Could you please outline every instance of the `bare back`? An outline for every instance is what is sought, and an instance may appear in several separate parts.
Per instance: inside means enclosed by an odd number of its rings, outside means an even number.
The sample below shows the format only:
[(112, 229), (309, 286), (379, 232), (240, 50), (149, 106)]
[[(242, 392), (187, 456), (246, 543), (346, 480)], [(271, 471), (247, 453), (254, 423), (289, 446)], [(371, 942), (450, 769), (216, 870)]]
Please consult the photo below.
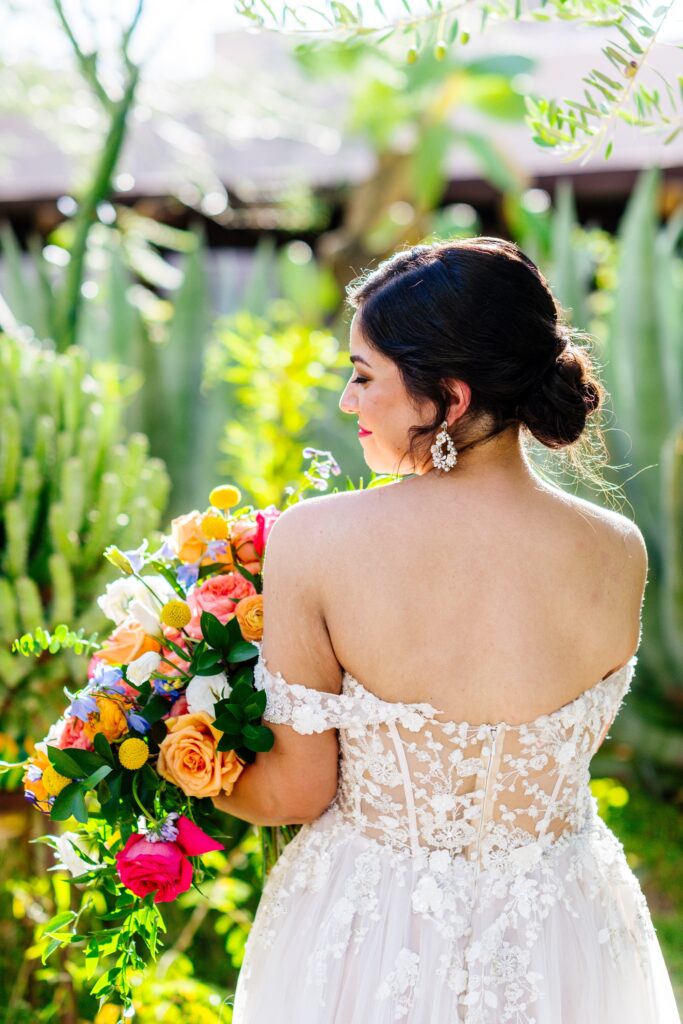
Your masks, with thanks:
[(326, 514), (321, 518), (327, 571), (319, 583), (321, 609), (338, 663), (371, 691), (386, 701), (429, 702), (453, 721), (522, 723), (558, 708), (626, 662), (638, 646), (647, 561), (640, 531), (627, 518), (556, 490), (534, 476), (523, 486), (490, 485), (486, 494), (476, 485), (438, 489), (439, 479), (423, 487), (419, 477), (366, 491), (349, 492), (324, 498)]

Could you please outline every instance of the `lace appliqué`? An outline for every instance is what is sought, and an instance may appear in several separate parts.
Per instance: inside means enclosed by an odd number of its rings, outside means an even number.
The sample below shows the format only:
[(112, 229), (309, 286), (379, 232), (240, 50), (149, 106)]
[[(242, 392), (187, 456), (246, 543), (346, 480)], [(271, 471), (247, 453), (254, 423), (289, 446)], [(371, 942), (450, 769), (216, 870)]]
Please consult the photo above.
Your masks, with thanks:
[[(544, 978), (533, 967), (533, 954), (550, 911), (559, 904), (568, 915), (579, 916), (576, 892), (587, 893), (603, 924), (598, 941), (608, 947), (615, 962), (634, 947), (645, 963), (653, 930), (644, 896), (628, 865), (621, 844), (600, 819), (589, 785), (589, 765), (604, 730), (614, 719), (628, 689), (637, 657), (561, 708), (522, 725), (451, 723), (430, 705), (386, 702), (367, 691), (360, 682), (345, 672), (341, 694), (326, 693), (284, 680), (280, 673), (271, 673), (260, 655), (255, 684), (267, 692), (266, 721), (288, 725), (305, 735), (336, 727), (340, 745), (339, 789), (333, 803), (317, 821), (304, 825), (271, 872), (254, 925), (256, 947), (267, 948), (296, 893), (325, 890), (345, 842), (353, 844), (355, 860), (341, 896), (327, 908), (306, 967), (306, 983), (315, 987), (323, 1006), (329, 964), (344, 956), (357, 956), (370, 927), (381, 911), (381, 886), (403, 886), (410, 876), (410, 904), (415, 920), (439, 933), (450, 952), (425, 968), (446, 984), (469, 1024), (535, 1024), (534, 1005), (543, 992)], [(389, 1002), (396, 1021), (407, 1015), (419, 988), (420, 951), (403, 945), (392, 968), (379, 981), (376, 999)], [(622, 906), (634, 907), (633, 920), (625, 920)]]

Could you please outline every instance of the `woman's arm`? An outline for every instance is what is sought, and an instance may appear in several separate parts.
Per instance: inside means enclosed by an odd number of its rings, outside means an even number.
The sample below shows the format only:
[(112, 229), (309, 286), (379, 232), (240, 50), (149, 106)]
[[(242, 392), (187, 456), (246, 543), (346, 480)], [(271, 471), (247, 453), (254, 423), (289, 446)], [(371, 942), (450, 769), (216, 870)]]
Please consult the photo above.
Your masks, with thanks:
[[(320, 604), (318, 582), (325, 570), (323, 499), (313, 499), (288, 508), (275, 522), (268, 539), (263, 575), (264, 618), (263, 655), (270, 672), (280, 672), (284, 680), (324, 692), (339, 693), (341, 689), (341, 670), (331, 645)], [(297, 824), (316, 819), (333, 800), (337, 788), (338, 752), (337, 730), (333, 728), (309, 735), (302, 735), (289, 725), (265, 722), (275, 735), (274, 745), (269, 752), (257, 754), (254, 763), (245, 767), (229, 796), (221, 795), (211, 799), (217, 808), (249, 822), (260, 825)]]

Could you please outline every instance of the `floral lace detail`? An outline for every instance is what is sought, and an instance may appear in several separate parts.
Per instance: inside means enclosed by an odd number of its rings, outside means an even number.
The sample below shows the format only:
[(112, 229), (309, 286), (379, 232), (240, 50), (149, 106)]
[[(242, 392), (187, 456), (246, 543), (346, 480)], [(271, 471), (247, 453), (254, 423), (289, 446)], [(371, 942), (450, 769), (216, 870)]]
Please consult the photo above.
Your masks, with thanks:
[[(640, 884), (627, 865), (622, 845), (599, 817), (589, 786), (589, 766), (603, 733), (615, 717), (628, 690), (637, 656), (559, 709), (520, 725), (447, 722), (431, 705), (382, 701), (346, 672), (340, 695), (290, 683), (268, 669), (260, 652), (255, 684), (267, 692), (266, 721), (289, 725), (302, 733), (339, 729), (340, 773), (337, 795), (324, 815), (301, 829), (272, 869), (249, 944), (267, 950), (297, 894), (318, 893), (329, 888), (337, 859), (350, 843), (354, 867), (344, 882), (343, 895), (330, 902), (315, 935), (303, 982), (317, 991), (320, 1006), (325, 1006), (330, 964), (342, 957), (358, 957), (372, 925), (381, 919), (383, 893), (406, 887), (413, 920), (443, 941), (438, 963), (421, 963), (420, 949), (403, 944), (378, 985), (376, 999), (389, 1004), (395, 1021), (408, 1017), (416, 997), (425, 998), (435, 976), (453, 994), (454, 1020), (475, 1024), (537, 1024), (534, 1007), (544, 994), (544, 977), (534, 966), (534, 953), (549, 915), (555, 908), (578, 919), (590, 900), (591, 914), (602, 924), (597, 938), (617, 963), (627, 950), (646, 966), (654, 931)], [(248, 988), (251, 963), (247, 954), (240, 983)]]

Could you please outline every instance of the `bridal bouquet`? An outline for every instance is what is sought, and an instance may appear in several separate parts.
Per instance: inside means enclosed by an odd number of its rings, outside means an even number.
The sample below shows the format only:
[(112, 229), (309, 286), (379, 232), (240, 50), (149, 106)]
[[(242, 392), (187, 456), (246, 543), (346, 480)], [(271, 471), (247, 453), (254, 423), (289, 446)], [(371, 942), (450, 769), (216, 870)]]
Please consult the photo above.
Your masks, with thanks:
[[(84, 945), (86, 976), (91, 979), (102, 956), (114, 956), (114, 966), (100, 974), (90, 992), (132, 1005), (129, 971), (145, 967), (136, 937), (155, 959), (159, 932), (165, 930), (158, 904), (170, 901), (213, 873), (199, 858), (223, 847), (216, 834), (225, 816), (216, 811), (211, 798), (231, 791), (246, 765), (273, 746), (273, 732), (261, 722), (267, 695), (254, 687), (254, 672), (263, 625), (262, 570), (268, 535), (280, 512), (273, 504), (262, 510), (240, 505), (239, 489), (226, 484), (211, 491), (208, 508), (177, 517), (159, 549), (150, 553), (146, 539), (134, 551), (108, 547), (103, 554), (123, 573), (97, 600), (114, 627), (101, 644), (59, 625), (51, 635), (42, 629), (17, 639), (12, 649), (27, 655), (66, 648), (91, 652), (85, 685), (74, 693), (65, 688), (68, 707), (24, 765), (24, 795), (52, 820), (76, 819), (78, 830), (38, 838), (52, 847), (76, 884), (93, 894), (81, 900), (81, 910), (60, 913), (43, 929), (50, 938), (42, 959), (69, 942)], [(331, 457), (315, 461), (319, 476), (305, 474), (314, 487), (325, 489), (327, 476), (340, 470)], [(103, 928), (79, 935), (78, 920), (89, 905)], [(265, 862), (286, 833), (261, 829)], [(303, 454), (328, 455), (309, 448)]]

